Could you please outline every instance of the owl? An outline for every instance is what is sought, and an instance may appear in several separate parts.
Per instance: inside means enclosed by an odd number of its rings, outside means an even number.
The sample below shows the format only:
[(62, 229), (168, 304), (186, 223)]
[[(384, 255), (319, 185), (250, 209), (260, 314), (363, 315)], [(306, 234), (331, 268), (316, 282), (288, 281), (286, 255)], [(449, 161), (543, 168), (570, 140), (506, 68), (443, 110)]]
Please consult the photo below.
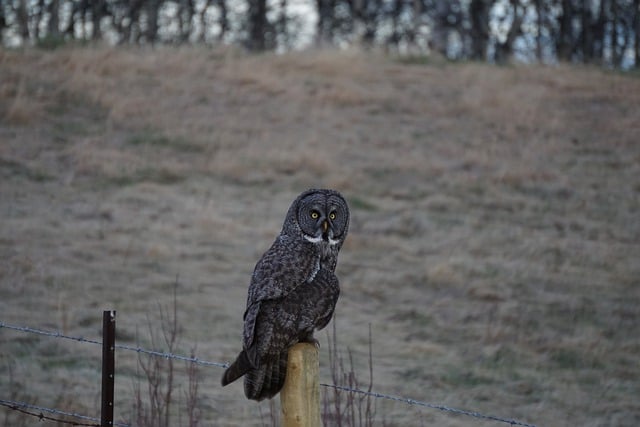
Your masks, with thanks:
[(349, 223), (349, 210), (346, 201), (337, 191), (326, 189), (311, 189), (299, 195), (289, 208), (281, 231), (272, 245), (256, 264), (249, 287), (246, 309), (244, 313), (243, 349), (224, 373), (221, 381), (223, 387), (244, 375), (244, 391), (247, 398), (258, 401), (275, 396), (283, 387), (287, 366), (288, 349), (298, 342), (317, 342), (313, 336), (314, 331), (324, 328), (331, 320), (339, 294), (339, 284), (335, 271), (339, 251), (347, 235)]

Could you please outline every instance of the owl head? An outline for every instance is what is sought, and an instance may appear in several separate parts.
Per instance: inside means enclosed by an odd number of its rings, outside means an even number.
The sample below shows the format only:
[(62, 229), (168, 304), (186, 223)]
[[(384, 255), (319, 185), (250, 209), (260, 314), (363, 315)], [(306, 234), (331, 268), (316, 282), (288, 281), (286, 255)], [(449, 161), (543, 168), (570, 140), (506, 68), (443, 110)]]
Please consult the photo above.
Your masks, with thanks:
[(326, 189), (310, 189), (299, 195), (289, 209), (283, 229), (283, 233), (292, 237), (301, 234), (302, 238), (312, 243), (321, 243), (340, 246), (346, 237), (349, 223), (349, 211), (347, 203), (340, 193), (334, 190)]

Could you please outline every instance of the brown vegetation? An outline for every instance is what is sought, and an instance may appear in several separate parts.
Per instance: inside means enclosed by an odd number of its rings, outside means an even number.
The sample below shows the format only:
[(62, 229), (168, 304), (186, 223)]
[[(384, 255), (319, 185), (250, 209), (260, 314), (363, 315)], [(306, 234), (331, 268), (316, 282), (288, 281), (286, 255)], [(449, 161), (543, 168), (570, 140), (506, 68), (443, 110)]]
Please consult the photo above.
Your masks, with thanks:
[[(90, 337), (99, 337), (102, 309), (117, 309), (119, 341), (151, 346), (140, 334), (172, 300), (176, 275), (181, 339), (174, 346), (185, 355), (196, 346), (199, 359), (229, 361), (238, 350), (247, 285), (254, 263), (278, 232), (291, 199), (307, 187), (328, 186), (341, 190), (351, 204), (354, 221), (338, 267), (343, 293), (337, 307), (337, 334), (363, 378), (368, 378), (369, 323), (372, 331), (375, 390), (523, 420), (540, 425), (627, 426), (639, 424), (640, 285), (640, 79), (588, 68), (551, 67), (501, 68), (478, 64), (421, 63), (353, 52), (247, 56), (234, 52), (191, 49), (74, 49), (54, 51), (0, 52), (0, 320)], [(37, 404), (93, 414), (99, 406), (99, 348), (0, 330), (0, 391), (7, 396), (16, 390)], [(201, 367), (198, 388), (200, 425), (261, 425), (260, 415), (269, 407), (244, 400), (240, 385), (222, 390), (218, 383), (221, 370)], [(389, 425), (493, 425), (390, 402), (375, 402), (375, 416)], [(118, 354), (116, 418), (132, 420), (137, 355)], [(321, 374), (328, 380), (329, 353), (321, 348)], [(176, 386), (188, 390), (188, 378), (175, 378)]]

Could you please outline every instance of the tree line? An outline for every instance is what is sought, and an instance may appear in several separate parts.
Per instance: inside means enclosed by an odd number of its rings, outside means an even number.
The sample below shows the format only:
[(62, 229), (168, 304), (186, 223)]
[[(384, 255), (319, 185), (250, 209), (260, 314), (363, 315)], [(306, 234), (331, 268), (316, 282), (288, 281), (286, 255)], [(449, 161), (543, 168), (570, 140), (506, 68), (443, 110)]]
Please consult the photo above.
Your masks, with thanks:
[(0, 0), (0, 43), (8, 46), (55, 43), (77, 40), (103, 40), (116, 44), (138, 44), (231, 43), (240, 44), (253, 51), (286, 50), (313, 45), (325, 47), (359, 44), (368, 47), (376, 46), (413, 54), (435, 53), (454, 60), (483, 60), (499, 63), (515, 59), (548, 63), (560, 61), (594, 64), (618, 68), (640, 68), (640, 0), (299, 0)]

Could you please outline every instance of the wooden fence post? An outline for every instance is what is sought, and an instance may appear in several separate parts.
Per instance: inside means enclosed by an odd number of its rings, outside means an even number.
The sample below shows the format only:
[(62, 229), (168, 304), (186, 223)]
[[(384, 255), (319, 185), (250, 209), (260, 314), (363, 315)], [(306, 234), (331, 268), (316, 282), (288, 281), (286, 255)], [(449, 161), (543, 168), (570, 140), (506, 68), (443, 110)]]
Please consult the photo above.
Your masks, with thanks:
[(112, 310), (103, 312), (103, 332), (102, 355), (102, 387), (101, 398), (102, 402), (101, 407), (101, 427), (113, 427), (114, 399), (115, 353), (115, 322), (116, 312)]
[(280, 394), (282, 422), (282, 427), (320, 427), (321, 423), (320, 416), (319, 365), (318, 348), (312, 343), (299, 343), (289, 349), (286, 381)]

